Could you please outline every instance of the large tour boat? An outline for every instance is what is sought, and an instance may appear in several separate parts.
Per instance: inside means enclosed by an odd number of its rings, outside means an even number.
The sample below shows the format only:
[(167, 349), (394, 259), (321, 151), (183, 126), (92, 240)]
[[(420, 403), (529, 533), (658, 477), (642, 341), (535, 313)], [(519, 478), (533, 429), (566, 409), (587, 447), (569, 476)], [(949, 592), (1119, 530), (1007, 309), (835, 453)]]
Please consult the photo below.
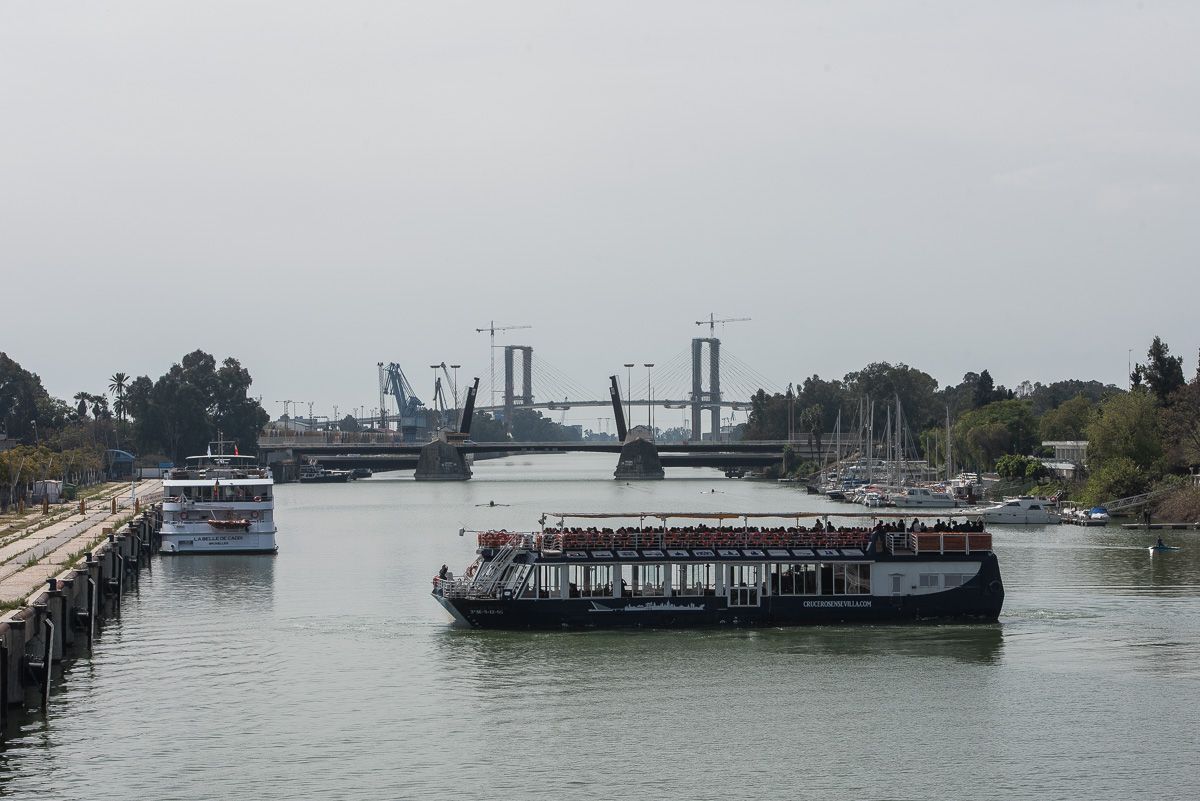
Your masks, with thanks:
[[(847, 527), (817, 520), (807, 527), (800, 522), (815, 515), (645, 513), (633, 515), (553, 514), (558, 525), (532, 532), (478, 531), (478, 557), (461, 578), (444, 571), (434, 578), (433, 596), (459, 624), (476, 628), (519, 629), (728, 626), (781, 626), (836, 623), (877, 623), (925, 620), (996, 621), (1004, 600), (1004, 586), (990, 536), (979, 522), (926, 524), (877, 521), (868, 527)], [(565, 521), (586, 519), (586, 526), (567, 526)], [(611, 517), (630, 521), (613, 529)], [(765, 518), (787, 521), (773, 526)]]
[[(273, 479), (268, 469), (258, 464), (253, 456), (238, 455), (236, 444), (220, 441), (212, 444), (207, 455), (186, 458), (185, 466), (171, 469), (163, 481), (164, 488), (161, 553), (168, 554), (213, 553), (275, 553), (277, 549), (275, 538), (276, 528), (273, 517)], [(223, 452), (228, 445), (233, 445), (233, 454)]]

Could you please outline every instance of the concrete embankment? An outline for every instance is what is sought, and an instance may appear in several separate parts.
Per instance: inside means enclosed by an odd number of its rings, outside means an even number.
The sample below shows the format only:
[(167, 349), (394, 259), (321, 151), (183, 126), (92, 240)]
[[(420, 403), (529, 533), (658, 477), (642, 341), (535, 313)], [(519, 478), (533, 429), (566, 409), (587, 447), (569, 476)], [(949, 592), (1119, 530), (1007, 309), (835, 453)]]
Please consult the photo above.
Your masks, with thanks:
[[(48, 705), (52, 680), (66, 660), (88, 653), (104, 619), (119, 614), (124, 593), (138, 584), (140, 571), (159, 548), (161, 514), (159, 506), (142, 507), (139, 498), (119, 525), (99, 524), (99, 533), (86, 517), (82, 524), (63, 521), (64, 530), (42, 538), (41, 553), (34, 553), (0, 584), (2, 588), (27, 587), (22, 598), (5, 604), (14, 607), (0, 615), (0, 733), (11, 717), (26, 708)], [(40, 580), (40, 588), (30, 588), (26, 583), (41, 573), (49, 573)], [(86, 550), (75, 554), (68, 549), (85, 542)], [(110, 500), (109, 511), (115, 508), (116, 500)]]

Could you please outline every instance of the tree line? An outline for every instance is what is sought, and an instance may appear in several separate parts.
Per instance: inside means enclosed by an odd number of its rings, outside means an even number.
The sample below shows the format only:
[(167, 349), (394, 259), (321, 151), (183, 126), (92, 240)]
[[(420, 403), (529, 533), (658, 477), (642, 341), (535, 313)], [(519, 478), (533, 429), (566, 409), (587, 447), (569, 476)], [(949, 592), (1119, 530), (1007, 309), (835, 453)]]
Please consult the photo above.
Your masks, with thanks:
[[(1129, 390), (1097, 381), (1070, 379), (1044, 384), (1025, 381), (1013, 388), (997, 385), (987, 370), (967, 373), (958, 384), (941, 388), (931, 375), (909, 365), (879, 362), (831, 381), (812, 375), (784, 393), (770, 395), (760, 390), (754, 397), (744, 436), (749, 439), (784, 439), (790, 431), (821, 439), (833, 431), (840, 415), (842, 433), (853, 431), (863, 398), (873, 398), (883, 409), (899, 399), (911, 436), (911, 452), (941, 466), (951, 451), (956, 465), (979, 472), (997, 470), (1009, 477), (1039, 478), (1045, 471), (1034, 465), (1036, 458), (1053, 455), (1041, 446), (1043, 441), (1088, 440), (1088, 473), (1084, 496), (1100, 500), (1137, 494), (1200, 465), (1200, 359), (1193, 379), (1185, 379), (1182, 357), (1171, 355), (1169, 345), (1155, 336), (1144, 360), (1132, 370)], [(877, 410), (875, 431), (879, 438), (881, 413)], [(950, 421), (949, 444), (946, 432), (947, 416)]]
[(187, 456), (202, 453), (219, 432), (246, 451), (256, 450), (259, 433), (269, 417), (258, 400), (249, 396), (252, 377), (236, 358), (228, 357), (219, 366), (213, 356), (198, 349), (186, 355), (155, 380), (145, 375), (133, 378), (122, 372), (114, 373), (105, 387), (77, 392), (69, 401), (49, 395), (37, 374), (27, 370), (4, 353), (0, 353), (0, 421), (8, 438), (21, 445), (56, 452), (80, 451), (101, 458), (107, 449), (121, 449), (177, 463)]

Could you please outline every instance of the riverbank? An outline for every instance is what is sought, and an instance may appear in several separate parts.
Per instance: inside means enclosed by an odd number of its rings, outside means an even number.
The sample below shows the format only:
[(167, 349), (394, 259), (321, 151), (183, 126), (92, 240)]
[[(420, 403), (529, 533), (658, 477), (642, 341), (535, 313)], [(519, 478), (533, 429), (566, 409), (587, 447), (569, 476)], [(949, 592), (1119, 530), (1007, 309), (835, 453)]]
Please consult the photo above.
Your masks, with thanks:
[(1154, 518), (1158, 520), (1192, 523), (1200, 522), (1200, 487), (1188, 486), (1171, 491), (1155, 504), (1153, 512)]
[(143, 485), (143, 495), (129, 497), (128, 484), (105, 492), (90, 511), (85, 500), (76, 505), (76, 511), (25, 516), (7, 532), (0, 550), (0, 594), (5, 609), (0, 616), (0, 736), (6, 732), (8, 723), (29, 706), (46, 708), (57, 666), (90, 649), (101, 621), (119, 612), (125, 589), (138, 584), (140, 570), (157, 550), (161, 516), (157, 506), (142, 507), (143, 497), (149, 502), (162, 489), (159, 481), (156, 487)]

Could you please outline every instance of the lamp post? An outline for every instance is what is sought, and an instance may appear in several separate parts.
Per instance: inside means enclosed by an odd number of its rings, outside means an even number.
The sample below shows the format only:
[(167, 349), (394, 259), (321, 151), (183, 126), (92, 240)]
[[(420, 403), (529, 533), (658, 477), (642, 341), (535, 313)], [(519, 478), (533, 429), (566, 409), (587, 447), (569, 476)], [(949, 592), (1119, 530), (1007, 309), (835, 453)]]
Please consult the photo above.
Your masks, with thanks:
[(648, 418), (648, 426), (650, 430), (652, 439), (654, 438), (653, 419), (652, 391), (651, 378), (651, 370), (655, 363), (642, 363), (647, 370), (647, 396)]
[(631, 409), (631, 397), (632, 393), (631, 384), (631, 370), (635, 363), (624, 363), (624, 365), (627, 369), (626, 398), (626, 417), (629, 423), (632, 424)]

